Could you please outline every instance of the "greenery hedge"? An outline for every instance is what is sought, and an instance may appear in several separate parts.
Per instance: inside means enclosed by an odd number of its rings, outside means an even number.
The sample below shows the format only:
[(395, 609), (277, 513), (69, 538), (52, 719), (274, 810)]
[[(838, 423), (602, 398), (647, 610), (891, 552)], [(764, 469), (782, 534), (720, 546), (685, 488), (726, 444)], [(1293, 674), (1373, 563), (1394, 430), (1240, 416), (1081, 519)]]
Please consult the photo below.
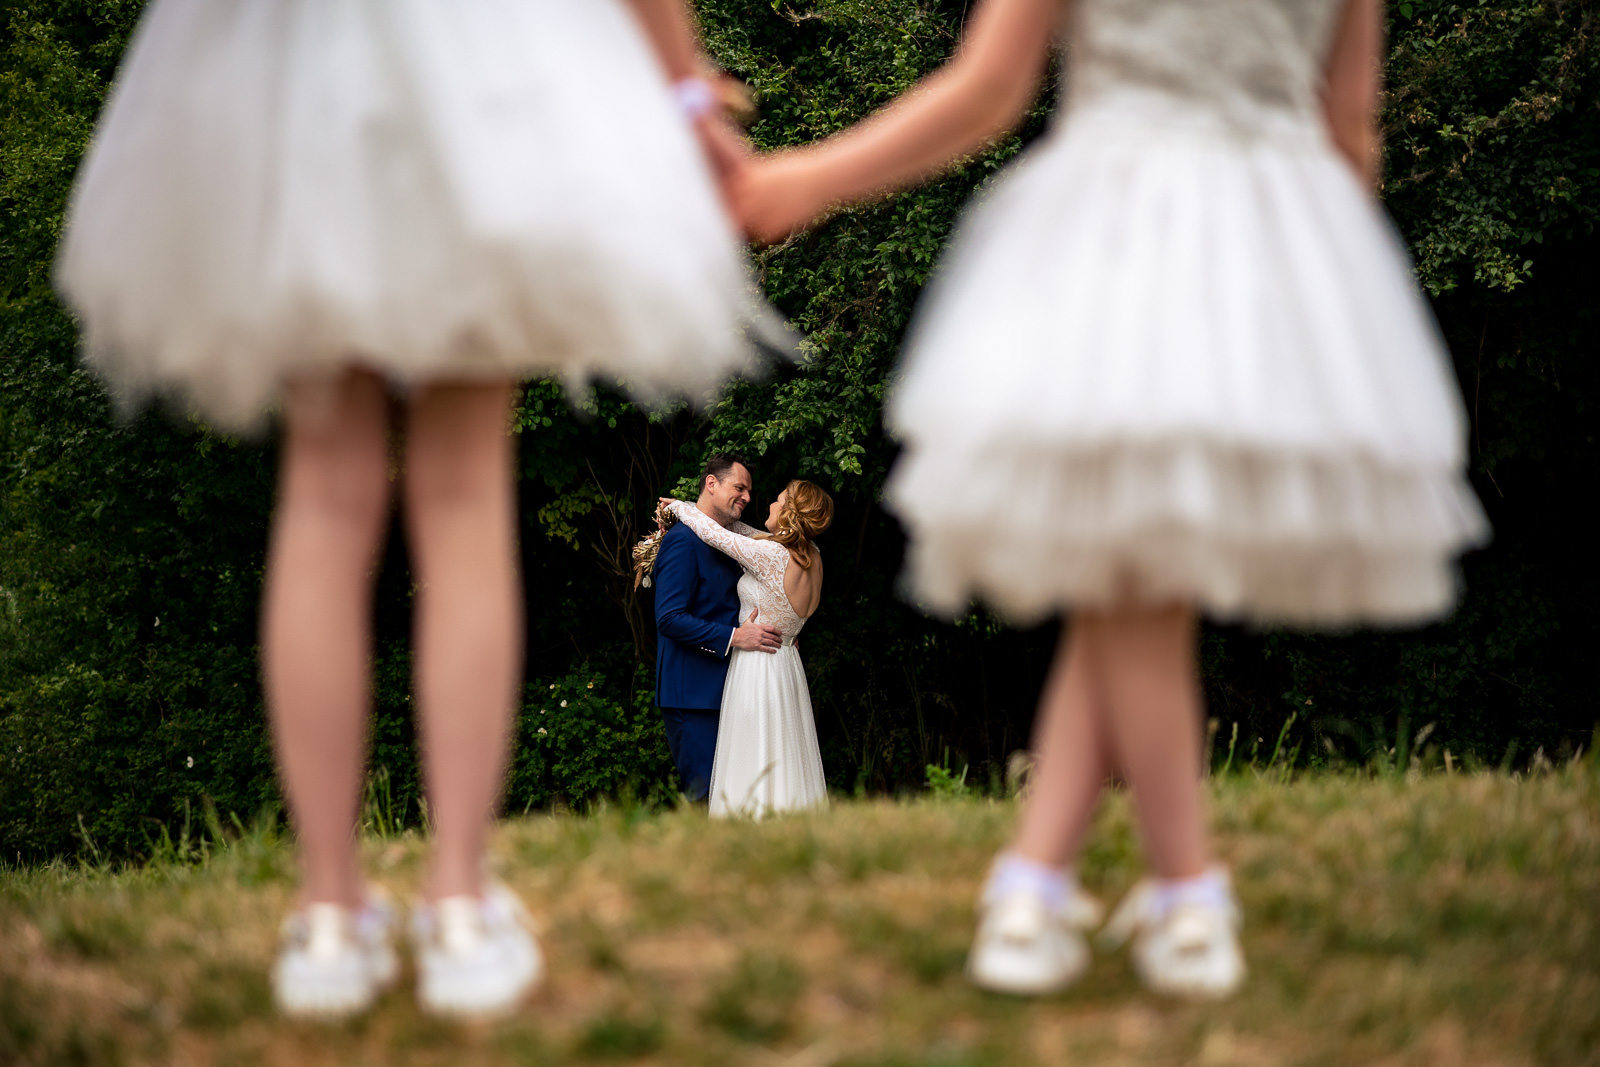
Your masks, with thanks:
[[(1600, 5), (1592, 0), (1412, 1), (1391, 6), (1383, 197), (1410, 246), (1451, 347), (1472, 420), (1472, 476), (1496, 529), (1494, 544), (1464, 561), (1468, 595), (1452, 619), (1416, 632), (1326, 635), (1208, 627), (1202, 661), (1212, 716), (1245, 747), (1282, 741), (1302, 762), (1363, 759), (1421, 735), (1463, 757), (1495, 761), (1569, 749), (1587, 740), (1596, 720), (1596, 575), (1582, 495), (1593, 483), (1600, 191)], [(272, 489), (273, 443), (233, 441), (167, 415), (117, 422), (101, 389), (76, 364), (74, 328), (49, 289), (50, 260), (72, 174), (141, 3), (136, 0), (0, 0), (0, 856), (34, 858), (94, 847), (131, 855), (201, 802), (245, 816), (277, 803), (255, 665), (255, 611)], [(530, 383), (519, 409), (524, 576), (530, 603), (528, 688), (508, 797), (511, 810), (614, 794), (665, 795), (669, 776), (661, 732), (647, 703), (653, 638), (649, 594), (632, 590), (625, 554), (658, 492), (683, 485), (707, 449), (732, 446), (757, 456), (757, 489), (768, 495), (794, 474), (831, 486), (840, 508), (828, 538), (829, 598), (803, 642), (830, 782), (846, 791), (914, 788), (928, 763), (972, 764), (971, 782), (995, 781), (1009, 751), (1023, 746), (1056, 627), (1014, 632), (980, 611), (952, 625), (926, 619), (895, 595), (903, 537), (875, 501), (894, 452), (879, 416), (900, 336), (960, 206), (975, 188), (1046, 126), (1048, 91), (1018, 134), (938, 183), (856, 212), (757, 257), (768, 295), (809, 337), (803, 364), (731, 386), (711, 411), (647, 414), (602, 389), (570, 406), (553, 384)], [(697, 5), (711, 50), (756, 90), (762, 114), (751, 135), (764, 147), (801, 143), (841, 128), (899, 92), (950, 54), (969, 6), (964, 0), (703, 0)], [(420, 817), (406, 681), (411, 589), (398, 528), (379, 579), (375, 766), (383, 769), (385, 817)]]

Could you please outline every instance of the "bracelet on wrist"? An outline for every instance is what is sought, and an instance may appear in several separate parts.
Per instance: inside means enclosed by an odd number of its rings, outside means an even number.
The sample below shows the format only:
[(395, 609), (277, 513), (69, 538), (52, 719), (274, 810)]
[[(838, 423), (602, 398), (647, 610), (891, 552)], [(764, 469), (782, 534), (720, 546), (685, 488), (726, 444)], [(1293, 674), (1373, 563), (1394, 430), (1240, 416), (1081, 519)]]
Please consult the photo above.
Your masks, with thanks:
[(720, 103), (715, 89), (706, 79), (696, 76), (690, 76), (678, 80), (671, 85), (672, 94), (682, 112), (689, 121), (696, 121), (717, 109)]

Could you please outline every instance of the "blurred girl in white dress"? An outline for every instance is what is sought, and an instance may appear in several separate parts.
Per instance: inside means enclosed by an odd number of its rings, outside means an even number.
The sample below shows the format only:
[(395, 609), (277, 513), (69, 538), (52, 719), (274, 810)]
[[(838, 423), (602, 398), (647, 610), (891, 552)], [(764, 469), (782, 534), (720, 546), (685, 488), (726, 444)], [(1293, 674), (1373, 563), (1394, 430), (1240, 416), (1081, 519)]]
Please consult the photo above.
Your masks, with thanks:
[(1400, 246), (1371, 193), (1380, 161), (1375, 125), (1381, 45), (1381, 0), (983, 0), (954, 59), (888, 108), (829, 140), (754, 164), (735, 183), (735, 202), (752, 233), (773, 241), (836, 205), (859, 202), (924, 179), (1015, 125), (1036, 92), (1053, 39), (1065, 40), (1064, 96), (1051, 131), (978, 198), (922, 308), (887, 415), (905, 448), (885, 495), (911, 535), (910, 577), (925, 606), (957, 614), (976, 596), (1019, 622), (1071, 611), (1036, 720), (1034, 784), (1012, 844), (996, 861), (984, 890), (968, 974), (983, 987), (1019, 993), (1052, 992), (1082, 975), (1099, 907), (1079, 888), (1073, 869), (1104, 782), (1113, 771), (1131, 785), (1152, 878), (1135, 889), (1106, 930), (1111, 942), (1134, 936), (1134, 966), (1154, 990), (1201, 997), (1228, 994), (1244, 977), (1233, 892), (1208, 843), (1199, 778), (1202, 721), (1195, 652), (1197, 613), (1261, 623), (1338, 627), (1421, 622), (1449, 611), (1454, 596), (1453, 557), (1488, 532), (1464, 474), (1465, 423), (1450, 365)]
[[(749, 309), (741, 246), (720, 205), (715, 178), (736, 156), (682, 0), (155, 0), (145, 11), (78, 179), (58, 264), (58, 283), (82, 321), (86, 358), (124, 403), (168, 394), (217, 427), (250, 430), (282, 411), (281, 481), (268, 555), (262, 623), (263, 675), (278, 762), (303, 861), (303, 886), (272, 975), (276, 1000), (287, 1014), (337, 1016), (363, 1009), (397, 976), (389, 910), (363, 882), (354, 839), (368, 712), (372, 579), (393, 496), (400, 496), (417, 583), (416, 686), (434, 852), (413, 924), (421, 1007), (441, 1015), (480, 1016), (507, 1010), (539, 979), (543, 961), (517, 898), (484, 878), (486, 839), (502, 783), (523, 647), (510, 412), (516, 380), (535, 375), (619, 378), (644, 397), (706, 391), (745, 362), (740, 326)], [(391, 473), (391, 432), (404, 435), (402, 471)]]
[(762, 623), (779, 629), (782, 643), (774, 653), (732, 650), (723, 689), (709, 799), (711, 817), (738, 815), (760, 818), (768, 813), (825, 806), (827, 794), (807, 680), (795, 640), (822, 603), (823, 558), (812, 540), (832, 525), (833, 501), (818, 485), (793, 479), (771, 504), (763, 532), (738, 521), (725, 528), (688, 501), (662, 501), (707, 545), (737, 561), (745, 571), (738, 584), (741, 623)]

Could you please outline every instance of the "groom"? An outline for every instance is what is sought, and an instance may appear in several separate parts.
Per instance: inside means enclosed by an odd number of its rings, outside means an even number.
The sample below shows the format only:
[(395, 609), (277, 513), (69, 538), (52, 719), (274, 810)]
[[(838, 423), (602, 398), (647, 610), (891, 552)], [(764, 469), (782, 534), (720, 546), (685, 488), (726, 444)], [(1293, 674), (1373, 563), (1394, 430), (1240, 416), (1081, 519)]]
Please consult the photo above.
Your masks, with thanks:
[[(684, 792), (694, 801), (708, 798), (723, 686), (732, 649), (775, 653), (782, 642), (778, 628), (741, 621), (736, 587), (742, 572), (738, 563), (704, 544), (684, 522), (670, 528), (660, 544), (654, 571), (658, 641), (656, 704), (661, 708), (669, 746)], [(747, 464), (737, 454), (715, 453), (708, 457), (700, 476), (699, 511), (726, 527), (738, 520), (750, 499), (752, 480)]]

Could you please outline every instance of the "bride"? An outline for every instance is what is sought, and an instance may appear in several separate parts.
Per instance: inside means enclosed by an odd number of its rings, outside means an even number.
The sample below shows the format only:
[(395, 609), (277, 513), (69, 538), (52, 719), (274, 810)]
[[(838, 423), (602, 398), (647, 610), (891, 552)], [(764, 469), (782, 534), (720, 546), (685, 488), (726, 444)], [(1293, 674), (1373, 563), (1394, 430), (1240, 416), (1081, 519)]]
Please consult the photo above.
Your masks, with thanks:
[(806, 677), (794, 642), (801, 629), (819, 606), (823, 579), (822, 559), (812, 540), (831, 524), (834, 503), (824, 491), (810, 482), (793, 479), (772, 504), (764, 533), (738, 521), (726, 528), (683, 500), (662, 502), (706, 544), (736, 560), (745, 571), (738, 584), (741, 620), (774, 626), (782, 633), (782, 644), (775, 654), (732, 651), (724, 686), (710, 791), (711, 816), (746, 815), (757, 818), (769, 812), (825, 805), (826, 790)]

